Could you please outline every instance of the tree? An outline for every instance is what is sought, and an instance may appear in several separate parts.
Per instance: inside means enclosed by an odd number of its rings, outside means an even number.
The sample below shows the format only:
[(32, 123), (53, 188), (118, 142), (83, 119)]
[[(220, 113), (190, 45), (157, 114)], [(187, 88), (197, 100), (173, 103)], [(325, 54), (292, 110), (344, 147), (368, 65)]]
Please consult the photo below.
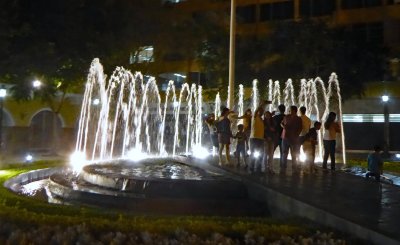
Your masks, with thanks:
[[(246, 86), (250, 86), (252, 80), (256, 78), (263, 82), (269, 78), (276, 80), (285, 80), (289, 78), (297, 80), (304, 78), (313, 78), (317, 77), (326, 78), (333, 72), (337, 73), (341, 82), (343, 98), (348, 98), (354, 95), (361, 95), (366, 82), (383, 79), (385, 59), (385, 50), (382, 43), (355, 38), (351, 30), (340, 28), (331, 28), (324, 21), (304, 20), (296, 22), (292, 21), (274, 23), (272, 32), (264, 36), (243, 36), (237, 37), (235, 78)], [(216, 28), (214, 33), (210, 31), (202, 48), (200, 60), (206, 71), (217, 76), (221, 84), (227, 84), (228, 51), (227, 46), (228, 38), (223, 30)]]
[(8, 58), (0, 60), (0, 82), (13, 84), (13, 96), (17, 101), (32, 99), (31, 82), (35, 79), (39, 79), (45, 84), (40, 91), (36, 91), (36, 95), (51, 108), (55, 115), (58, 115), (65, 101), (66, 94), (70, 92), (80, 92), (84, 88), (83, 83), (86, 79), (86, 75), (92, 59), (99, 57), (108, 75), (117, 65), (129, 66), (129, 53), (155, 37), (160, 30), (163, 22), (161, 3), (157, 0), (124, 1), (120, 0), (100, 0), (96, 1), (84, 0), (69, 0), (51, 1), (41, 0), (35, 1), (21, 0), (1, 1), (0, 6), (0, 31), (0, 55)]

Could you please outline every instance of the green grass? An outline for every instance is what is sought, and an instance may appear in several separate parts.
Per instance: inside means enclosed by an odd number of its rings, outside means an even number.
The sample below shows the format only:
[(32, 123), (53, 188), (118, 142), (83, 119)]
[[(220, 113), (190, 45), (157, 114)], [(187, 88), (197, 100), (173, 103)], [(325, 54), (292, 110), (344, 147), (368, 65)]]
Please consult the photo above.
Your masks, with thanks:
[(294, 236), (311, 234), (314, 230), (311, 226), (302, 221), (296, 219), (284, 220), (279, 220), (271, 218), (227, 217), (191, 216), (167, 216), (135, 215), (114, 210), (107, 210), (84, 206), (73, 206), (49, 204), (45, 201), (39, 200), (16, 194), (3, 187), (4, 181), (21, 173), (36, 169), (42, 168), (62, 166), (65, 162), (57, 161), (42, 161), (31, 164), (16, 164), (10, 165), (0, 170), (0, 220), (14, 223), (23, 226), (58, 225), (65, 226), (83, 224), (87, 225), (92, 230), (97, 232), (106, 231), (136, 232), (145, 231), (167, 235), (172, 234), (178, 229), (183, 229), (188, 232), (201, 236), (208, 236), (215, 232), (232, 237), (243, 237), (246, 232), (250, 230), (254, 231), (256, 235), (261, 235), (270, 240), (278, 239), (282, 236)]

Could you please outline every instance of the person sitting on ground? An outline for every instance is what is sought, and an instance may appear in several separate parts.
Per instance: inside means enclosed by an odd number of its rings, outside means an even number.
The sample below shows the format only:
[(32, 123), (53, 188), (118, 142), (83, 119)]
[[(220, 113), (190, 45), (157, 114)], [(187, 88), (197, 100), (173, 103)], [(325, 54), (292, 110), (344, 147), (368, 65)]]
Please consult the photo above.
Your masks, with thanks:
[(318, 143), (318, 132), (316, 131), (320, 130), (322, 124), (318, 121), (316, 121), (313, 128), (309, 129), (308, 133), (302, 138), (303, 142), (300, 143), (302, 143), (304, 152), (306, 156), (306, 161), (310, 170), (310, 173), (313, 173), (315, 170), (314, 164), (315, 158), (315, 154), (316, 146)]
[(237, 141), (236, 148), (237, 166), (238, 167), (240, 167), (240, 156), (242, 156), (244, 164), (245, 167), (247, 165), (246, 160), (247, 156), (246, 155), (246, 146), (247, 136), (245, 132), (244, 133), (244, 128), (243, 124), (239, 124), (238, 127), (238, 131), (234, 137)]
[(369, 154), (367, 159), (368, 165), (368, 171), (365, 176), (367, 179), (371, 176), (374, 176), (377, 182), (378, 181), (379, 182), (380, 181), (380, 177), (383, 172), (383, 161), (381, 155), (381, 147), (377, 145), (375, 146), (374, 147), (374, 152)]

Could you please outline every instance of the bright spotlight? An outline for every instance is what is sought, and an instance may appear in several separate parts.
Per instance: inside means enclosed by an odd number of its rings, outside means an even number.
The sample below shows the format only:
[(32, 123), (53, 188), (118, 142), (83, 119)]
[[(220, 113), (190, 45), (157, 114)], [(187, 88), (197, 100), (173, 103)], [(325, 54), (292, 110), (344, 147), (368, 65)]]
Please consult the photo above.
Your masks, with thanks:
[(32, 155), (28, 153), (25, 157), (25, 162), (29, 163), (33, 161), (33, 156)]
[(307, 159), (306, 155), (302, 152), (303, 153), (300, 153), (299, 159), (301, 162), (305, 162)]
[(40, 80), (34, 80), (32, 83), (33, 87), (36, 89), (40, 88), (42, 84)]
[(192, 153), (195, 158), (204, 159), (208, 157), (210, 153), (208, 150), (200, 145), (197, 145), (193, 147)]
[(381, 98), (383, 102), (388, 102), (389, 100), (389, 96), (387, 95), (383, 95)]
[(100, 104), (100, 100), (97, 98), (93, 100), (93, 105), (99, 105)]
[(139, 161), (148, 157), (148, 155), (140, 150), (141, 149), (135, 148), (134, 148), (130, 150), (129, 151), (126, 156), (127, 156), (128, 159), (134, 161)]
[(260, 157), (261, 153), (260, 155), (260, 152), (256, 151), (255, 153), (254, 151), (254, 158), (256, 158)]
[(70, 164), (73, 169), (73, 171), (78, 172), (80, 172), (86, 164), (87, 163), (86, 158), (86, 157), (85, 153), (81, 152), (74, 152), (70, 157)]
[(398, 159), (400, 159), (400, 154), (398, 153), (394, 155), (396, 156), (395, 157)]

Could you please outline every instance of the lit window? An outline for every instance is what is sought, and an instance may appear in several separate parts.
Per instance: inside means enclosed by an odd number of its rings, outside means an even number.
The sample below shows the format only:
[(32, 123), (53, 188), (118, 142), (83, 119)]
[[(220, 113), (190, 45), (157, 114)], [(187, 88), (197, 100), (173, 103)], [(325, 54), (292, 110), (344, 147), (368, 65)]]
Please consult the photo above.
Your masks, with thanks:
[(154, 50), (153, 46), (144, 46), (139, 48), (135, 51), (135, 52), (131, 54), (130, 59), (130, 64), (138, 63), (153, 62), (154, 62), (154, 55), (153, 57)]

